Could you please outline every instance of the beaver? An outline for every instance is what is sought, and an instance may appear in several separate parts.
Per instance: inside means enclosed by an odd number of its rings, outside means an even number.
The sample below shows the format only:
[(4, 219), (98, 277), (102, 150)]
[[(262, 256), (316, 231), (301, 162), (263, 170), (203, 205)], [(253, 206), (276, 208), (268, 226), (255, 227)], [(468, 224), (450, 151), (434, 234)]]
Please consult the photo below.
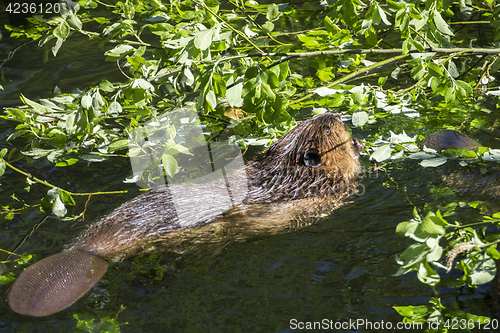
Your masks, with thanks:
[[(446, 182), (455, 188), (458, 192), (486, 196), (491, 202), (495, 203), (495, 199), (500, 193), (500, 185), (498, 182), (498, 174), (500, 170), (498, 167), (494, 167), (486, 172), (479, 174), (475, 174), (461, 170), (454, 172), (451, 171), (443, 177)], [(457, 149), (476, 150), (482, 145), (469, 137), (456, 131), (450, 130), (445, 130), (429, 135), (423, 140), (422, 144), (429, 148), (434, 149), (439, 152), (448, 149)], [(500, 260), (495, 260), (496, 268), (496, 274), (493, 280), (492, 287), (493, 294), (500, 305)], [(489, 211), (497, 211), (498, 207), (493, 205)]]
[(458, 132), (453, 130), (445, 130), (432, 134), (428, 136), (423, 140), (422, 145), (435, 150), (439, 152), (446, 149), (458, 149), (477, 150), (477, 148), (481, 146), (478, 142), (469, 137)]
[[(497, 180), (498, 178), (499, 167), (493, 167), (478, 173), (472, 173), (462, 168), (457, 168), (453, 166), (442, 173), (442, 178), (451, 186), (455, 188), (458, 193), (471, 194), (475, 196), (483, 196), (491, 199), (497, 197), (500, 192), (500, 185)], [(462, 149), (475, 151), (480, 147), (482, 147), (480, 143), (473, 139), (465, 135), (453, 130), (445, 130), (431, 134), (422, 141), (422, 145), (440, 152), (447, 149)], [(499, 208), (496, 206), (491, 209)]]
[[(351, 137), (339, 114), (327, 112), (302, 122), (269, 147), (265, 153), (222, 179), (200, 184), (179, 184), (159, 186), (123, 204), (87, 229), (63, 252), (41, 260), (27, 268), (14, 283), (8, 295), (8, 304), (14, 312), (32, 316), (46, 316), (60, 311), (70, 306), (86, 293), (105, 274), (109, 262), (146, 251), (154, 244), (160, 244), (164, 247), (181, 253), (194, 244), (246, 239), (252, 235), (273, 234), (306, 225), (340, 205), (361, 179), (359, 154), (364, 148), (361, 142)], [(229, 194), (230, 200), (221, 199)]]

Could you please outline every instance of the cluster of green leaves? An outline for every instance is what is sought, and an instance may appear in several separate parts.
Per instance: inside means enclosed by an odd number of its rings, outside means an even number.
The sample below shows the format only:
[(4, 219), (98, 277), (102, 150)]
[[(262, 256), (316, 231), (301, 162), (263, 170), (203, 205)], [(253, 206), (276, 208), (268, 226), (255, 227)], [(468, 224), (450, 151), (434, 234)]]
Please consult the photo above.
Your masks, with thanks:
[[(13, 36), (38, 39), (41, 47), (56, 56), (66, 40), (76, 33), (100, 40), (100, 46), (115, 45), (104, 53), (109, 61), (119, 61), (120, 67), (128, 72), (125, 82), (114, 83), (104, 80), (96, 86), (35, 102), (23, 96), (22, 100), (27, 108), (9, 108), (5, 117), (20, 123), (8, 141), (22, 138), (26, 145), (11, 151), (9, 157), (15, 159), (23, 156), (37, 158), (45, 156), (58, 166), (72, 165), (79, 160), (98, 162), (106, 155), (126, 148), (125, 139), (134, 128), (162, 113), (194, 101), (202, 114), (226, 120), (226, 107), (242, 108), (246, 116), (232, 124), (230, 132), (245, 139), (255, 135), (272, 139), (294, 126), (294, 118), (290, 115), (305, 107), (339, 108), (353, 115), (354, 126), (373, 125), (379, 118), (387, 116), (387, 106), (402, 107), (429, 89), (444, 96), (446, 102), (453, 103), (456, 97), (466, 99), (472, 96), (473, 76), (460, 80), (456, 77), (466, 75), (470, 65), (466, 58), (456, 54), (442, 58), (435, 54), (426, 53), (406, 62), (408, 70), (417, 83), (403, 94), (381, 89), (388, 77), (381, 77), (375, 91), (367, 86), (365, 91), (354, 91), (347, 86), (337, 86), (341, 91), (321, 98), (291, 104), (295, 95), (317, 89), (337, 76), (373, 64), (362, 54), (319, 55), (308, 57), (299, 62), (281, 61), (264, 56), (246, 57), (248, 53), (261, 53), (268, 50), (292, 55), (305, 49), (318, 50), (339, 49), (377, 45), (385, 41), (379, 36), (386, 28), (394, 26), (403, 42), (403, 54), (415, 49), (422, 51), (427, 47), (449, 47), (466, 42), (456, 38), (448, 21), (454, 5), (444, 1), (432, 1), (421, 4), (372, 1), (369, 6), (359, 1), (331, 1), (328, 8), (306, 3), (301, 8), (288, 5), (262, 5), (254, 1), (229, 3), (230, 10), (222, 9), (215, 0), (202, 2), (178, 1), (167, 4), (157, 1), (126, 0), (104, 6), (92, 0), (80, 0), (76, 6), (66, 7), (62, 14), (48, 18), (37, 15), (30, 19), (31, 24), (23, 28), (9, 27)], [(227, 130), (227, 123), (208, 121), (216, 136)], [(498, 16), (497, 9), (481, 7), (493, 20)], [(93, 9), (107, 10), (109, 15), (95, 16)], [(296, 36), (285, 32), (291, 28), (291, 21), (295, 30), (303, 28)], [(488, 69), (494, 71), (499, 65), (494, 61)], [(464, 12), (471, 8), (462, 6), (459, 11)], [(362, 12), (364, 20), (357, 20)], [(251, 139), (241, 143), (252, 144)], [(394, 78), (402, 74), (392, 73)]]
[[(13, 271), (10, 271), (0, 274), (0, 285), (8, 285), (12, 283), (17, 277), (17, 276)], [(20, 255), (18, 258), (11, 260), (14, 262), (16, 266), (20, 266), (24, 267), (24, 266), (28, 265), (33, 257), (33, 255), (29, 254), (22, 254), (24, 255)], [(0, 252), (6, 252), (10, 254), (13, 254), (8, 251), (7, 251), (0, 249)], [(8, 261), (2, 261), (4, 262), (0, 262), (1, 265), (6, 262)], [(17, 256), (16, 254), (13, 255)]]
[(423, 323), (422, 328), (426, 327), (425, 332), (445, 332), (460, 329), (461, 332), (470, 332), (479, 326), (481, 328), (495, 328), (496, 324), (492, 319), (488, 317), (475, 315), (456, 309), (451, 310), (443, 305), (441, 303), (441, 299), (432, 297), (429, 305), (409, 306), (394, 306), (394, 308), (403, 318), (403, 322), (408, 323)]
[(77, 331), (90, 332), (102, 332), (117, 333), (121, 332), (120, 326), (126, 325), (129, 323), (120, 323), (116, 318), (102, 317), (99, 318), (99, 322), (95, 322), (96, 320), (95, 316), (87, 313), (85, 314), (74, 314), (74, 318), (77, 320), (76, 329)]
[(421, 160), (420, 165), (425, 168), (430, 167), (437, 167), (442, 165), (449, 161), (454, 161), (458, 160), (460, 166), (466, 166), (470, 163), (492, 162), (494, 163), (500, 161), (500, 149), (496, 149), (485, 147), (480, 147), (475, 151), (464, 149), (446, 149), (438, 153), (436, 150), (424, 147), (417, 146), (416, 142), (416, 136), (410, 137), (404, 132), (398, 135), (391, 131), (388, 139), (380, 138), (372, 144), (370, 158), (380, 163), (408, 158), (410, 159)]
[[(396, 233), (413, 239), (417, 243), (411, 244), (396, 260), (401, 267), (395, 275), (399, 276), (416, 270), (418, 279), (429, 286), (436, 287), (442, 282), (440, 272), (451, 270), (456, 261), (455, 268), (463, 271), (463, 275), (456, 279), (455, 286), (459, 287), (466, 284), (471, 287), (487, 283), (494, 279), (496, 271), (495, 260), (500, 260), (500, 253), (497, 249), (499, 234), (486, 234), (487, 226), (500, 226), (500, 212), (490, 216), (483, 216), (479, 222), (462, 225), (458, 222), (450, 223), (446, 221), (440, 211), (430, 212), (422, 218), (415, 209), (413, 219), (401, 223), (397, 226)], [(430, 306), (399, 306), (394, 308), (409, 321), (417, 321), (438, 322), (441, 329), (448, 318), (460, 319), (478, 317), (458, 311), (450, 311), (441, 305), (439, 299), (433, 299)], [(455, 206), (448, 206), (445, 215), (452, 215)], [(446, 266), (441, 263), (446, 251), (448, 255)], [(466, 257), (457, 260), (458, 255), (467, 253)], [(486, 320), (486, 317), (479, 317), (473, 320)]]

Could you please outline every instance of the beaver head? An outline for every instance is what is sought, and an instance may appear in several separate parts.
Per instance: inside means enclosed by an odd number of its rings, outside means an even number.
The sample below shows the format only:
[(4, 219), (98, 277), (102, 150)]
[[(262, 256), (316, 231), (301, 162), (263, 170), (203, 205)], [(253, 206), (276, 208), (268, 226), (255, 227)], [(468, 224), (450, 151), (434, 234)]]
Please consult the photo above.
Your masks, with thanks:
[(431, 148), (439, 152), (446, 149), (460, 149), (477, 150), (477, 148), (481, 146), (478, 142), (465, 135), (453, 130), (445, 130), (432, 134), (428, 136), (423, 140), (422, 145), (428, 148)]
[(249, 198), (246, 202), (266, 202), (296, 199), (318, 195), (329, 195), (339, 191), (339, 186), (343, 186), (346, 191), (355, 181), (360, 167), (359, 152), (365, 149), (360, 141), (353, 139), (343, 123), (339, 114), (328, 112), (314, 117), (301, 123), (268, 148), (267, 153), (249, 165)]

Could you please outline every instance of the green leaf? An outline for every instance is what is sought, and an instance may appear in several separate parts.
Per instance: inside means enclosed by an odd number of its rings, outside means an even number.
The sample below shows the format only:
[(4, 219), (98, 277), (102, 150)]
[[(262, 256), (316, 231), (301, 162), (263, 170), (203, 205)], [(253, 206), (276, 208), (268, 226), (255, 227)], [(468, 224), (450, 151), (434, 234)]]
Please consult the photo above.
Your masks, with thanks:
[(70, 27), (67, 22), (64, 21), (60, 23), (53, 31), (54, 36), (61, 40), (66, 40), (66, 39), (69, 35), (70, 31)]
[(364, 125), (368, 122), (369, 116), (367, 112), (363, 111), (356, 111), (352, 116), (352, 122), (354, 126), (359, 127)]
[(68, 134), (74, 134), (74, 133), (76, 129), (75, 120), (76, 112), (69, 114), (66, 119), (66, 130)]
[(162, 156), (162, 161), (163, 167), (165, 171), (168, 176), (173, 177), (175, 174), (177, 170), (178, 166), (178, 164), (175, 158), (172, 155), (165, 153)]
[(406, 221), (398, 224), (396, 228), (396, 234), (400, 235), (404, 235), (409, 231), (412, 229), (414, 229), (414, 226), (418, 225), (418, 223), (413, 221)]
[(325, 16), (324, 22), (324, 26), (327, 32), (332, 33), (332, 34), (337, 32), (338, 30), (333, 22), (329, 16)]
[(425, 50), (424, 46), (419, 42), (416, 40), (412, 39), (412, 43), (415, 48), (420, 52), (424, 52)]
[(213, 36), (213, 29), (207, 29), (199, 31), (195, 34), (194, 42), (194, 46), (198, 49), (202, 51), (208, 49), (210, 46), (212, 42)]
[(147, 92), (152, 92), (155, 90), (153, 85), (149, 82), (144, 79), (140, 78), (137, 78), (132, 84), (132, 88), (138, 88), (142, 89)]
[(409, 38), (404, 41), (403, 40), (402, 46), (402, 50), (403, 54), (408, 54), (411, 49), (411, 41)]
[(81, 160), (89, 162), (102, 162), (108, 160), (103, 156), (101, 156), (95, 153), (92, 153), (88, 154), (84, 154), (80, 156)]
[(205, 97), (206, 101), (210, 104), (213, 109), (215, 109), (217, 105), (217, 101), (216, 96), (213, 90), (209, 90)]
[(500, 253), (497, 249), (492, 246), (489, 246), (486, 251), (487, 255), (491, 257), (491, 258), (496, 260), (500, 259)]
[[(57, 39), (55, 44), (53, 48), (51, 50), (53, 54), (54, 58), (55, 56), (56, 58), (58, 51), (62, 45), (63, 41), (62, 39)], [(44, 63), (45, 62), (48, 60), (44, 59)]]
[(83, 96), (81, 100), (81, 104), (84, 109), (88, 109), (92, 107), (92, 101), (93, 101), (92, 97), (88, 94), (87, 94)]
[(376, 32), (372, 25), (366, 30), (365, 35), (365, 37), (370, 46), (374, 46), (376, 45), (378, 41), (378, 37)]
[(444, 235), (445, 233), (445, 227), (447, 223), (442, 218), (440, 215), (437, 215), (431, 212), (429, 212), (422, 220), (421, 224), (420, 225), (420, 230), (425, 233), (432, 235)]
[(370, 159), (373, 159), (377, 161), (377, 162), (381, 162), (386, 160), (390, 158), (392, 153), (392, 149), (389, 143), (379, 147), (371, 154)]
[(332, 107), (340, 107), (344, 101), (345, 100), (345, 96), (342, 94), (336, 94), (333, 96), (333, 100), (331, 106)]
[(44, 211), (49, 212), (51, 211), (53, 213), (57, 216), (62, 217), (66, 215), (67, 211), (65, 206), (61, 200), (59, 195), (60, 189), (58, 188), (53, 188), (47, 191), (47, 195), (42, 199), (42, 206), (44, 210)]
[(113, 92), (114, 90), (112, 83), (107, 80), (104, 80), (100, 82), (99, 87), (102, 90), (108, 92)]
[(478, 285), (487, 283), (491, 281), (495, 278), (496, 266), (494, 260), (484, 253), (481, 253), (478, 258), (473, 265), (469, 276), (471, 280), (471, 285)]
[(423, 318), (429, 311), (428, 307), (424, 305), (420, 305), (418, 306), (393, 306), (393, 307), (401, 316), (409, 318)]
[[(378, 14), (378, 15), (384, 24), (388, 26), (392, 25), (390, 21), (389, 22), (385, 13), (381, 7), (377, 4), (376, 5), (376, 11)], [(375, 15), (375, 12), (374, 13)]]
[(367, 96), (364, 94), (360, 92), (354, 92), (351, 96), (353, 100), (354, 103), (358, 105), (364, 105), (366, 102)]
[(321, 81), (326, 82), (332, 80), (334, 77), (334, 73), (329, 69), (319, 69), (316, 73), (316, 75)]
[(453, 87), (451, 87), (447, 89), (445, 95), (444, 94), (445, 102), (447, 103), (451, 103), (455, 101), (455, 89), (454, 91)]
[(3, 148), (0, 152), (0, 159), (3, 159), (6, 154), (7, 154), (8, 150), (7, 148)]
[(127, 54), (133, 51), (135, 51), (135, 48), (127, 44), (121, 44), (110, 50), (103, 53), (107, 56), (107, 60), (112, 61), (120, 60), (121, 59)]
[(413, 218), (417, 221), (421, 221), (421, 218), (419, 214), (418, 213), (417, 207), (415, 205), (412, 212)]
[(122, 112), (122, 106), (117, 101), (114, 101), (108, 106), (107, 111), (108, 113), (113, 114), (118, 114)]
[(261, 84), (263, 94), (262, 96), (266, 99), (272, 101), (274, 101), (276, 97), (275, 93), (273, 91), (269, 85), (268, 83), (262, 82), (262, 86)]
[(4, 173), (6, 168), (6, 164), (4, 160), (2, 159), (4, 158), (0, 159), (0, 175), (1, 177)]
[(268, 21), (273, 21), (279, 18), (280, 14), (278, 5), (274, 3), (271, 3), (267, 8), (267, 10), (266, 17)]
[(387, 80), (389, 78), (386, 76), (384, 77), (379, 77), (378, 80), (378, 85), (379, 87), (383, 87), (383, 86)]
[(461, 80), (456, 80), (457, 88), (457, 95), (462, 99), (466, 98), (472, 95), (473, 94), (473, 90), (471, 86), (467, 83)]
[(433, 14), (434, 16), (434, 22), (436, 26), (437, 29), (442, 33), (449, 36), (454, 36), (453, 32), (452, 31), (449, 27), (449, 25), (445, 22), (440, 14), (437, 10), (434, 10)]
[(253, 79), (257, 77), (259, 74), (259, 68), (256, 66), (252, 66), (254, 67), (249, 67), (245, 72), (245, 78), (249, 79)]
[(435, 270), (432, 269), (427, 262), (422, 262), (419, 267), (417, 274), (418, 279), (422, 282), (431, 286), (436, 286), (440, 281), (440, 277)]
[(66, 19), (67, 23), (73, 28), (77, 30), (81, 30), (82, 26), (82, 22), (80, 20), (76, 15), (74, 12), (70, 11), (67, 18)]
[(405, 267), (408, 267), (421, 262), (424, 258), (428, 251), (429, 250), (426, 244), (418, 243), (414, 243), (407, 247), (403, 253), (401, 254), (400, 259), (404, 261), (405, 263)]
[(450, 60), (448, 63), (448, 72), (453, 78), (457, 78), (460, 74), (454, 62), (455, 61)]
[(52, 207), (52, 211), (55, 215), (59, 217), (63, 217), (66, 215), (67, 211), (66, 207), (65, 206), (59, 197), (57, 197), (54, 202)]
[(428, 16), (425, 16), (421, 19), (414, 19), (412, 22), (414, 25), (416, 31), (420, 31), (422, 28), (428, 24)]
[(420, 164), (423, 167), (437, 167), (442, 165), (446, 163), (448, 159), (446, 158), (448, 157), (441, 156), (439, 157), (432, 158), (426, 159), (421, 161)]
[(429, 74), (435, 77), (439, 78), (443, 76), (443, 74), (439, 66), (433, 62), (432, 61), (427, 64), (427, 68), (429, 72)]
[(75, 205), (75, 202), (73, 198), (67, 191), (60, 189), (59, 192), (59, 197), (64, 204), (72, 206)]
[[(35, 110), (39, 112), (39, 113), (46, 114), (54, 113), (55, 111), (50, 108), (47, 107), (33, 101), (21, 94), (21, 100), (27, 105), (31, 107)], [(54, 119), (50, 120), (53, 121), (53, 120)]]
[(443, 248), (439, 245), (439, 240), (435, 238), (428, 238), (426, 242), (427, 246), (432, 250), (426, 255), (426, 260), (430, 262), (436, 262), (440, 260), (443, 252)]
[(191, 86), (195, 81), (194, 75), (192, 74), (191, 70), (187, 67), (185, 67), (184, 70), (184, 75), (186, 78), (186, 85)]
[(228, 104), (232, 107), (241, 107), (243, 103), (242, 92), (243, 86), (243, 82), (241, 82), (226, 90), (226, 99), (228, 100)]
[(274, 28), (274, 24), (271, 22), (270, 21), (266, 22), (266, 23), (262, 25), (263, 31), (264, 33), (268, 33), (272, 32)]
[(111, 152), (121, 150), (128, 148), (128, 143), (130, 142), (126, 139), (121, 138), (114, 141), (110, 144), (108, 148), (109, 152)]
[(64, 167), (72, 165), (77, 163), (80, 160), (77, 158), (65, 158), (61, 160), (60, 160), (55, 164), (57, 168), (58, 167)]
[(34, 148), (29, 151), (25, 152), (22, 152), (23, 155), (30, 156), (36, 159), (47, 155), (54, 150), (50, 149), (44, 149)]

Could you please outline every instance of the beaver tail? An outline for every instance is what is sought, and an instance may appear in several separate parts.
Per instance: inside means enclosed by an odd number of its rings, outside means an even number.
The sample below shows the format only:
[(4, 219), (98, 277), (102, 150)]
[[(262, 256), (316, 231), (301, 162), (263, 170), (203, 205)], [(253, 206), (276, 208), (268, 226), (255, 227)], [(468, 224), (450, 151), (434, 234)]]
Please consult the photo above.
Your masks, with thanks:
[(14, 283), (8, 296), (8, 302), (11, 309), (18, 313), (33, 316), (46, 316), (60, 311), (70, 306), (80, 298), (96, 284), (107, 270), (108, 264), (106, 260), (85, 251), (74, 249), (57, 254), (44, 259), (27, 268)]

